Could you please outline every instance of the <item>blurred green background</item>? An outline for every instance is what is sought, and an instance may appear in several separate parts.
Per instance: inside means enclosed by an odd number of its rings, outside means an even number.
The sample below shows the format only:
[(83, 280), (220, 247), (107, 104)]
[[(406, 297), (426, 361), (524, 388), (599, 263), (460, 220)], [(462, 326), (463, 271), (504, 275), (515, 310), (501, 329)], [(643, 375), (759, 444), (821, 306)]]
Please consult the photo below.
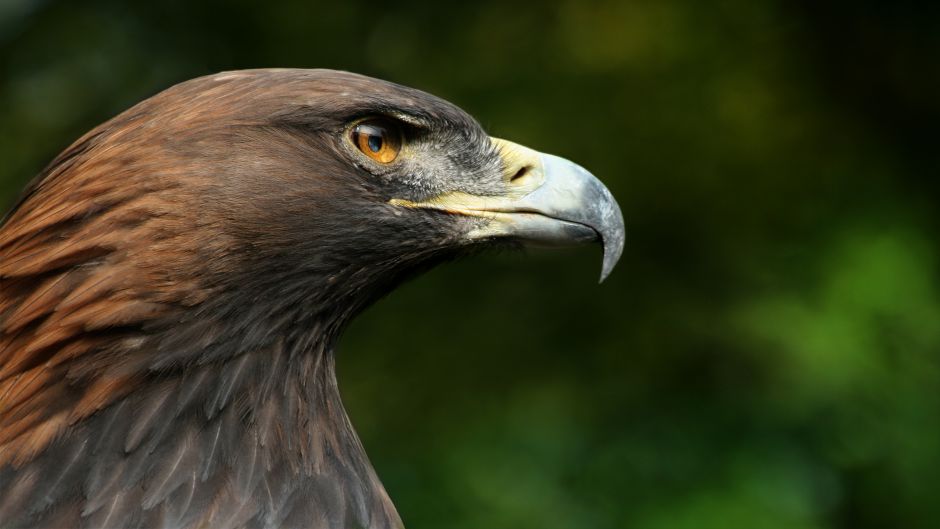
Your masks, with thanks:
[(339, 379), (353, 422), (409, 528), (595, 528), (704, 529), (940, 527), (940, 269), (938, 265), (940, 138), (940, 9), (911, 2), (884, 2), (595, 0), (534, 4), (499, 2), (164, 2), (0, 0), (0, 205), (4, 210), (29, 178), (80, 134), (145, 97), (186, 78), (228, 69), (277, 66), (343, 68), (417, 87), (449, 99), (475, 115), (491, 133), (581, 162), (609, 185), (628, 218), (627, 248), (617, 270), (599, 287), (600, 250), (594, 248), (479, 257), (442, 268), (405, 286), (361, 316), (341, 343)]

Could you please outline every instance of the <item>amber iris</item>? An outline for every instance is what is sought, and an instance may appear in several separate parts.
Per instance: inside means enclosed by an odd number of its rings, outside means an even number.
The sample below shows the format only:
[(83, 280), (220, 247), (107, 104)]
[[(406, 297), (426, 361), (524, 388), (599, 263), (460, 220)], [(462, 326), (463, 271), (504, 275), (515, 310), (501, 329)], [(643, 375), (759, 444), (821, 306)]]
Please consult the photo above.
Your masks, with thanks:
[(395, 160), (401, 150), (402, 138), (400, 129), (386, 120), (375, 119), (361, 122), (352, 128), (351, 139), (360, 151), (377, 162), (386, 164)]

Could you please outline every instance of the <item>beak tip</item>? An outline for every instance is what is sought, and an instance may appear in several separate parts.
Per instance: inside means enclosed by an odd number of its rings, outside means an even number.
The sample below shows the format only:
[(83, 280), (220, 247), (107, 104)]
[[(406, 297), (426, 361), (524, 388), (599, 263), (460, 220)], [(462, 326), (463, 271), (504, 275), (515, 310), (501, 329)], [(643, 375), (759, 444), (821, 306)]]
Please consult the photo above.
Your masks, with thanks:
[(625, 238), (625, 230), (623, 217), (619, 206), (608, 190), (604, 189), (608, 207), (603, 217), (606, 221), (602, 223), (599, 232), (603, 249), (603, 263), (599, 283), (603, 282), (610, 274), (620, 259), (623, 249)]
[(620, 231), (620, 237), (615, 241), (603, 240), (604, 254), (602, 266), (602, 270), (600, 275), (599, 284), (604, 282), (609, 276), (619, 260), (622, 252), (623, 244), (623, 233)]
[(598, 283), (601, 284), (608, 278), (614, 267), (614, 265), (605, 259), (603, 264), (602, 269)]

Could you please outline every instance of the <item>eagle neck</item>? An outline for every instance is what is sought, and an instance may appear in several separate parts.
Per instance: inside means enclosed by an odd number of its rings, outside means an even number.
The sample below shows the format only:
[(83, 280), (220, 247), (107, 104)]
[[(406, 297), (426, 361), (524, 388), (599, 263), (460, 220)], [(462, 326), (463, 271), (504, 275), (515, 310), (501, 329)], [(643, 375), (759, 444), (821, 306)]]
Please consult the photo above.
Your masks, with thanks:
[[(356, 527), (385, 529), (401, 527), (401, 521), (373, 468), (343, 406), (336, 376), (333, 347), (339, 330), (336, 321), (310, 325), (304, 333), (291, 334), (277, 339), (269, 346), (243, 352), (214, 365), (203, 366), (211, 373), (206, 387), (210, 388), (202, 400), (203, 423), (201, 444), (206, 445), (213, 434), (234, 437), (230, 450), (223, 450), (216, 455), (202, 454), (206, 458), (220, 457), (216, 474), (234, 476), (236, 496), (262, 498), (256, 518), (277, 521), (271, 527)], [(290, 513), (284, 514), (284, 507), (264, 491), (274, 483), (292, 487)], [(238, 455), (230, 464), (225, 461), (226, 453)], [(200, 477), (210, 483), (213, 479), (209, 472)], [(203, 462), (208, 468), (217, 463), (207, 460)]]

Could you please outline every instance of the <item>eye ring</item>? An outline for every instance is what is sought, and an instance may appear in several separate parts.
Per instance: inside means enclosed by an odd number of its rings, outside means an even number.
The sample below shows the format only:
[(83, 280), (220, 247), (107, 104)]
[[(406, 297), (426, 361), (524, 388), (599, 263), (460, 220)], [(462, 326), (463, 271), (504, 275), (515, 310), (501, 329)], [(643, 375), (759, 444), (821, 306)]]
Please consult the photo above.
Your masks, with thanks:
[(381, 118), (372, 118), (360, 122), (353, 126), (350, 132), (350, 138), (353, 144), (364, 154), (371, 159), (382, 164), (392, 163), (399, 155), (402, 145), (402, 132), (399, 126), (390, 120)]

